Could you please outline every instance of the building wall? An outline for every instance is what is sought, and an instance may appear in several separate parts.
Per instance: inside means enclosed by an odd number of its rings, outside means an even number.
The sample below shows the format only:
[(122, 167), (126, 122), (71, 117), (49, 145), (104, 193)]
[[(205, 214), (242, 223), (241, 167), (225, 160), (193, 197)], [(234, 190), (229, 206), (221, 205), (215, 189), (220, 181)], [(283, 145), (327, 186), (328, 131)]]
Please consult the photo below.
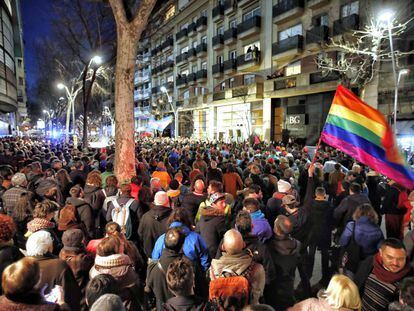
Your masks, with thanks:
[[(142, 76), (143, 69), (150, 71), (150, 82), (137, 81), (136, 89), (144, 89), (142, 85), (150, 86), (150, 97), (136, 96), (136, 106), (151, 106), (154, 114), (167, 114), (171, 112), (166, 96), (159, 90), (163, 84), (186, 117), (179, 121), (189, 123), (180, 125), (180, 133), (198, 138), (244, 139), (253, 133), (270, 140), (281, 140), (283, 131), (292, 127), (286, 123), (292, 113), (287, 107), (304, 105), (305, 122), (312, 123), (305, 132), (293, 130), (311, 141), (318, 136), (325, 119), (335, 89), (340, 82), (336, 75), (323, 76), (316, 66), (315, 57), (323, 51), (336, 58), (336, 52), (327, 50), (322, 42), (345, 35), (347, 31), (338, 27), (339, 20), (347, 22), (350, 28), (358, 26), (355, 21), (364, 22), (370, 9), (370, 0), (360, 0), (357, 11), (350, 0), (310, 0), (306, 1), (278, 0), (238, 0), (237, 5), (232, 1), (199, 0), (189, 1), (177, 1), (171, 0), (164, 3), (151, 18), (139, 47), (139, 67), (137, 77)], [(183, 49), (200, 45), (204, 37), (207, 44), (207, 52), (182, 60)], [(182, 29), (192, 29), (191, 23), (202, 17), (207, 16), (207, 27), (185, 36)], [(231, 40), (227, 32), (234, 20), (238, 38)], [(295, 37), (295, 32), (288, 33), (288, 29), (298, 24), (302, 24), (301, 37)], [(194, 78), (191, 74), (200, 72), (205, 61), (207, 72), (206, 78)], [(221, 44), (217, 44), (221, 26), (228, 40)], [(318, 21), (327, 27), (326, 38), (323, 32), (316, 32)], [(236, 52), (236, 68), (232, 69), (230, 51)], [(162, 44), (171, 36), (174, 42), (170, 50)], [(225, 71), (218, 70), (218, 56), (222, 56)], [(169, 59), (173, 60), (172, 67), (162, 67)], [(152, 55), (142, 61), (148, 53)]]

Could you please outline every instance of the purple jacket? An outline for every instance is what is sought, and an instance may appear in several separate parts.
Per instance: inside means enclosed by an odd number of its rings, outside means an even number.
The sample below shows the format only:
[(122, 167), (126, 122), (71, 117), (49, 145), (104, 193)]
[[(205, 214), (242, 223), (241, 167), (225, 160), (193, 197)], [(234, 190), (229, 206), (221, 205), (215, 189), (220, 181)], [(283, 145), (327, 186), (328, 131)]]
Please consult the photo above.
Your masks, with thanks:
[(270, 226), (268, 221), (260, 210), (250, 214), (251, 215), (253, 227), (252, 234), (257, 236), (262, 243), (271, 238), (272, 238), (273, 234), (272, 228)]

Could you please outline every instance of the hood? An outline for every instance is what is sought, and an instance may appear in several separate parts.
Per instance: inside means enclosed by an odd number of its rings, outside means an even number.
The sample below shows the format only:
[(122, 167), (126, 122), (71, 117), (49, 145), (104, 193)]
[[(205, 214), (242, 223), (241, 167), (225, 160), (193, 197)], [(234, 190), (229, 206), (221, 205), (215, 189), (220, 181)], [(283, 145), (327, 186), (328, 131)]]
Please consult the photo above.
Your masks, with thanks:
[(83, 200), (78, 198), (70, 197), (66, 199), (66, 203), (67, 203), (71, 204), (77, 208), (83, 205), (88, 205), (86, 204), (88, 203)]
[(253, 259), (247, 254), (243, 253), (234, 255), (230, 255), (224, 252), (220, 259), (213, 259), (211, 263), (212, 270), (215, 276), (220, 276), (223, 270), (230, 270), (239, 275), (246, 271), (246, 270), (251, 264)]
[(221, 210), (210, 207), (208, 208), (206, 208), (200, 209), (200, 212), (201, 216), (210, 217), (225, 216), (225, 210)]
[(157, 205), (151, 209), (152, 213), (153, 214), (155, 219), (160, 220), (161, 220), (168, 217), (170, 214), (172, 210), (170, 207), (166, 207)]
[(86, 194), (90, 194), (100, 190), (101, 188), (91, 185), (85, 185), (84, 189), (84, 193)]
[(270, 243), (271, 243), (271, 247), (276, 250), (279, 254), (284, 255), (294, 255), (299, 253), (300, 246), (300, 242), (288, 236), (277, 236), (275, 235), (273, 239)]

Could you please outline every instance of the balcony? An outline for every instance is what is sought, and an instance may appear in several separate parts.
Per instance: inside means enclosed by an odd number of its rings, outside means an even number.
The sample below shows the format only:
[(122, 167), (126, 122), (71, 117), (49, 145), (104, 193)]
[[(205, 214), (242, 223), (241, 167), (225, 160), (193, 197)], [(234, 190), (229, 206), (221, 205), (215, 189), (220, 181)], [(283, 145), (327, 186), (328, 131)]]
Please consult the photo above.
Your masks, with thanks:
[(177, 56), (176, 59), (176, 64), (178, 65), (186, 61), (187, 61), (188, 55), (188, 53), (186, 52), (184, 53), (183, 53)]
[(196, 22), (192, 22), (192, 23), (188, 25), (187, 29), (188, 35), (188, 37), (195, 37), (193, 36), (197, 35), (197, 29), (196, 31), (197, 26)]
[(331, 72), (327, 74), (324, 74), (321, 72), (310, 73), (309, 84), (315, 84), (325, 82), (335, 81), (339, 80), (340, 77), (338, 73), (336, 72)]
[(171, 70), (174, 66), (174, 61), (172, 60), (168, 60), (163, 64), (162, 71), (163, 72), (165, 72)]
[(160, 91), (160, 89), (157, 85), (156, 87), (152, 87), (151, 89), (151, 93), (154, 94), (158, 94)]
[(235, 1), (237, 0), (226, 0), (223, 5), (224, 13), (225, 15), (229, 15), (230, 14), (234, 11), (237, 6), (235, 7), (236, 2)]
[(196, 74), (196, 77), (198, 82), (202, 83), (207, 81), (207, 70), (205, 69), (201, 69), (203, 70), (199, 70)]
[[(252, 66), (256, 66), (260, 64), (260, 51), (256, 51), (258, 52), (249, 52), (245, 54), (241, 55), (237, 57), (237, 65), (239, 70), (243, 70), (249, 68), (250, 70)], [(258, 55), (255, 54), (257, 53)]]
[(142, 100), (143, 96), (144, 95), (140, 92), (136, 92), (135, 90), (134, 95), (134, 101)]
[(219, 64), (214, 64), (212, 67), (212, 71), (213, 77), (218, 78), (216, 77), (220, 77), (223, 73), (223, 64), (221, 63), (217, 63)]
[(334, 21), (333, 30), (333, 34), (334, 36), (343, 34), (344, 33), (349, 31), (356, 30), (359, 28), (359, 15), (357, 14), (354, 14), (347, 16), (338, 20)]
[(278, 61), (280, 59), (288, 58), (297, 55), (301, 53), (303, 48), (303, 36), (299, 35), (291, 37), (290, 37), (279, 42), (273, 44), (272, 47), (272, 55), (277, 57)]
[(249, 0), (238, 0), (237, 2), (237, 6), (240, 8), (242, 8), (247, 5), (248, 5), (253, 1)]
[(187, 81), (188, 85), (194, 85), (198, 82), (197, 81), (196, 73), (192, 73), (187, 76)]
[(223, 36), (224, 44), (232, 44), (237, 42), (237, 28), (231, 28), (225, 31)]
[(161, 46), (162, 52), (168, 52), (166, 51), (171, 50), (174, 44), (174, 41), (172, 37), (169, 38), (163, 42)]
[(181, 30), (176, 34), (176, 42), (179, 43), (180, 43), (188, 39), (188, 37), (187, 28), (185, 28)]
[(155, 48), (151, 50), (151, 56), (153, 56), (157, 55), (160, 51), (161, 50), (159, 46), (157, 47), (155, 47)]
[(226, 91), (217, 91), (219, 92), (214, 92), (213, 95), (213, 101), (215, 101), (222, 100), (226, 98)]
[(256, 34), (260, 33), (261, 23), (261, 17), (259, 16), (255, 16), (239, 24), (237, 28), (238, 37), (239, 39), (243, 39)]
[(224, 8), (220, 3), (215, 7), (213, 8), (212, 13), (212, 18), (213, 22), (215, 22), (222, 18), (224, 14)]
[(203, 43), (199, 44), (196, 48), (196, 52), (198, 56), (199, 57), (203, 57), (207, 55), (207, 45), (206, 43)]
[(237, 69), (237, 63), (236, 59), (231, 59), (224, 61), (223, 66), (223, 72), (226, 74), (230, 74), (234, 73)]
[(314, 43), (322, 43), (327, 41), (328, 40), (329, 32), (329, 27), (327, 26), (319, 26), (311, 29), (306, 32), (306, 44), (308, 45)]
[(187, 80), (186, 76), (177, 76), (176, 82), (176, 86), (178, 87), (182, 87), (186, 85), (187, 81)]
[(224, 43), (223, 36), (222, 34), (218, 34), (212, 38), (212, 42), (213, 50), (219, 50), (223, 48), (224, 47)]
[(197, 55), (196, 48), (192, 48), (188, 50), (188, 58), (186, 58), (190, 61), (193, 61), (197, 59)]
[(326, 5), (331, 1), (329, 0), (307, 0), (307, 7), (314, 10), (317, 9), (318, 9)]
[(143, 99), (148, 99), (150, 97), (151, 93), (149, 88), (145, 89), (143, 89)]
[(303, 14), (304, 8), (304, 0), (282, 0), (277, 3), (277, 4), (273, 6), (273, 21), (276, 25), (277, 24), (283, 23), (297, 18), (298, 17)]
[(198, 32), (199, 32), (203, 31), (207, 29), (207, 17), (205, 16), (201, 16), (203, 17), (198, 18), (196, 22), (196, 28)]

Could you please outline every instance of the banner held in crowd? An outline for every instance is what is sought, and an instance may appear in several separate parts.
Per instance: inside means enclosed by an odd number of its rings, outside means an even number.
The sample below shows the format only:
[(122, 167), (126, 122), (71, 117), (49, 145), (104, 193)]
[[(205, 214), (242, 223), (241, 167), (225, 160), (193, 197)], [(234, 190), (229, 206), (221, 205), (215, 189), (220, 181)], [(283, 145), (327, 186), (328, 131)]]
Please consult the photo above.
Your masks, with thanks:
[(353, 157), (357, 160), (409, 189), (414, 189), (414, 172), (405, 163), (399, 152), (395, 137), (390, 126), (381, 112), (368, 105), (346, 88), (341, 85), (338, 87), (326, 120), (320, 140), (336, 148)]

